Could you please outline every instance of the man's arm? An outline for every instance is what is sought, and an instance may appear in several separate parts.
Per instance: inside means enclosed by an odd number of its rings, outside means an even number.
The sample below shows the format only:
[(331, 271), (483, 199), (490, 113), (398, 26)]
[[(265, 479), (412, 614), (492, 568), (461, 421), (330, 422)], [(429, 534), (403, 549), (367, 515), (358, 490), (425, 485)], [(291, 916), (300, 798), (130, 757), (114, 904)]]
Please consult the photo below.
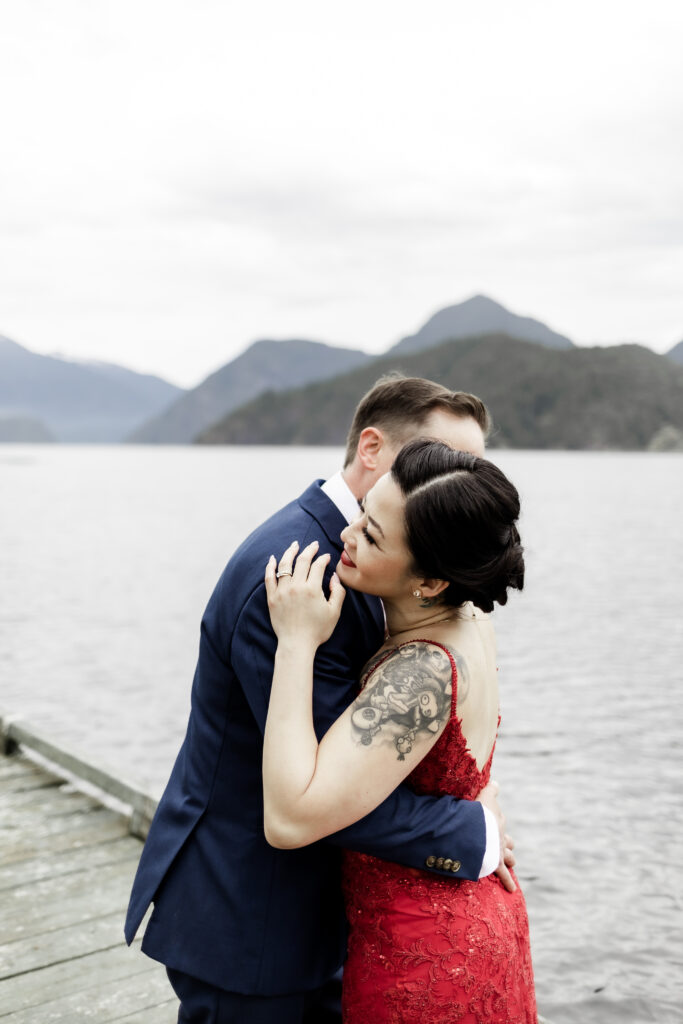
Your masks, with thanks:
[[(430, 870), (448, 877), (475, 879), (479, 877), (487, 841), (483, 808), (480, 802), (418, 795), (405, 785), (400, 785), (382, 804), (360, 821), (328, 838), (331, 843), (417, 868)], [(264, 586), (258, 585), (245, 605), (236, 626), (231, 658), (259, 728), (264, 731), (277, 642), (271, 628)], [(358, 668), (348, 655), (362, 628), (355, 602), (346, 600), (339, 624), (332, 639), (319, 650), (315, 660), (314, 718), (317, 735), (322, 736), (353, 699), (357, 685)]]

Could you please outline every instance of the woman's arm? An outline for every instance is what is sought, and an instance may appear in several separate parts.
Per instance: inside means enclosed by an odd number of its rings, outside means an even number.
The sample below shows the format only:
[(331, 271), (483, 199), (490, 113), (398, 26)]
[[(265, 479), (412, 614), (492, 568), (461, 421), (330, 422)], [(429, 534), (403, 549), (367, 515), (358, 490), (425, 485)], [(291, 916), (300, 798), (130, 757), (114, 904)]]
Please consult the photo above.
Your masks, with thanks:
[(313, 660), (318, 646), (331, 635), (340, 612), (344, 591), (336, 576), (332, 580), (329, 602), (322, 593), (322, 580), (328, 555), (311, 562), (316, 549), (312, 545), (300, 554), (292, 576), (276, 579), (273, 558), (266, 571), (266, 586), (273, 627), (279, 639), (264, 741), (263, 772), (264, 796), (264, 828), (269, 844), (282, 848), (304, 846), (354, 823), (378, 806), (400, 783), (434, 745), (450, 716), (452, 679), (450, 659), (439, 646), (421, 641), (392, 651), (374, 669), (363, 691), (318, 743), (313, 727), (312, 706)]

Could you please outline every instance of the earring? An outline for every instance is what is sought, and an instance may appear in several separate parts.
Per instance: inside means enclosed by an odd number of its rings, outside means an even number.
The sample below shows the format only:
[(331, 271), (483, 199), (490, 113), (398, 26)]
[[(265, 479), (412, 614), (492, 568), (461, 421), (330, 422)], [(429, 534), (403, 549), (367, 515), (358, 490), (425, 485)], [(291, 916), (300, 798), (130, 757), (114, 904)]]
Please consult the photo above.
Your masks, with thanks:
[(418, 599), (422, 598), (422, 594), (421, 590), (417, 589), (412, 592), (414, 597)]

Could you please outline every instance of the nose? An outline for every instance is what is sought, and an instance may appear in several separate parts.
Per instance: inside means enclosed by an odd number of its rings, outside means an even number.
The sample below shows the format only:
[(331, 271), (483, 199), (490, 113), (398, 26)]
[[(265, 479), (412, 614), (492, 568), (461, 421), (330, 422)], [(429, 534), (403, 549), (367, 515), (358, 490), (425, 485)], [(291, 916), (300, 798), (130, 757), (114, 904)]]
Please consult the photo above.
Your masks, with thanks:
[(340, 538), (345, 545), (352, 547), (354, 543), (353, 537), (354, 533), (354, 526), (363, 518), (359, 515), (358, 519), (347, 525), (341, 533)]

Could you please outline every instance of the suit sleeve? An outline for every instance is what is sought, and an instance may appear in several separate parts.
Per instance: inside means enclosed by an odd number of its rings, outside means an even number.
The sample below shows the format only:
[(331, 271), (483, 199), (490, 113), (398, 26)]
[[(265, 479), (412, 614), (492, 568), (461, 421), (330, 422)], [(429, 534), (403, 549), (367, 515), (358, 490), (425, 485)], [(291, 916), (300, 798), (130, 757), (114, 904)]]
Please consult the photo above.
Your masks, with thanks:
[[(381, 804), (361, 820), (324, 840), (328, 843), (452, 878), (478, 879), (486, 846), (486, 833), (483, 809), (479, 802), (415, 794), (406, 784), (402, 784)], [(272, 679), (276, 640), (271, 628), (264, 586), (259, 584), (241, 611), (232, 639), (231, 660), (260, 730), (264, 731)], [(333, 639), (319, 649), (314, 666), (314, 723), (319, 739), (354, 698), (359, 672), (350, 655), (359, 627), (358, 610), (348, 593)]]

